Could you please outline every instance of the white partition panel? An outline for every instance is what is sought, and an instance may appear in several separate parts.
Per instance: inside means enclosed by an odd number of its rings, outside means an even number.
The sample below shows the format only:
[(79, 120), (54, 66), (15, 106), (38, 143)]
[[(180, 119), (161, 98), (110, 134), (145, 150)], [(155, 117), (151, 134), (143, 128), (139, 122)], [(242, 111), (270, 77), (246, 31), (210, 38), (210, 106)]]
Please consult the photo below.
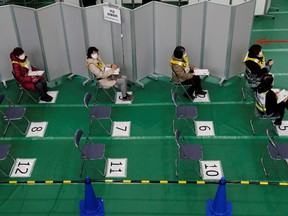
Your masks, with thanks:
[(155, 72), (164, 74), (171, 77), (171, 68), (169, 64), (173, 51), (177, 45), (178, 23), (179, 7), (157, 2), (156, 1), (154, 7), (155, 15), (154, 21), (155, 25), (155, 42), (156, 40), (155, 47)]
[(71, 73), (69, 63), (68, 56), (67, 54), (68, 50), (66, 44), (66, 35), (65, 37), (63, 22), (60, 3), (57, 3), (50, 6), (45, 7), (37, 10), (37, 13), (39, 22), (39, 26), (41, 34), (43, 44), (44, 52), (44, 57), (46, 60), (46, 68), (48, 75), (49, 80), (53, 80), (58, 78), (63, 75)]
[(18, 30), (21, 45), (26, 54), (29, 58), (30, 61), (33, 66), (40, 69), (44, 69), (45, 67), (43, 59), (43, 55), (39, 36), (36, 20), (35, 9), (25, 7), (17, 6), (13, 6), (13, 9)]
[(18, 44), (15, 30), (12, 15), (12, 10), (10, 6), (2, 6), (4, 7), (0, 7), (0, 27), (1, 31), (0, 36), (0, 77), (2, 82), (13, 79), (13, 76), (11, 72), (12, 68), (10, 58), (10, 54), (13, 50), (14, 48), (18, 46)]
[[(121, 29), (121, 24), (111, 22), (112, 33), (113, 55), (113, 59), (115, 60), (112, 62), (123, 67), (123, 50), (122, 46)], [(121, 22), (124, 20), (120, 19), (122, 20)]]
[(93, 6), (85, 8), (85, 12), (87, 24), (86, 29), (87, 27), (88, 46), (94, 46), (98, 48), (101, 56), (105, 63), (112, 63), (114, 62), (113, 53), (112, 34), (111, 25), (110, 21), (104, 20), (103, 5), (95, 5), (97, 6)]
[[(255, 2), (254, 1), (250, 1), (245, 4), (238, 5), (235, 9), (235, 15), (233, 33), (232, 32), (233, 37), (231, 47), (231, 56), (229, 72), (229, 77), (231, 77), (244, 71), (244, 66), (242, 62), (246, 54), (249, 47), (249, 43), (250, 39), (252, 26), (253, 22), (254, 10), (253, 10)], [(245, 28), (242, 27), (245, 26)]]
[(122, 32), (123, 36), (122, 41), (123, 39), (123, 46), (124, 60), (125, 68), (123, 68), (122, 73), (126, 75), (129, 81), (136, 81), (136, 75), (134, 72), (133, 62), (133, 58), (134, 52), (133, 54), (132, 31), (132, 27), (131, 29), (132, 24), (131, 17), (132, 11), (128, 9), (124, 8), (121, 8), (122, 28)]
[(87, 71), (85, 58), (86, 52), (84, 32), (82, 16), (82, 12), (80, 7), (75, 6), (62, 3), (62, 8), (64, 20), (65, 32), (70, 60), (71, 73), (75, 74), (79, 74), (80, 75), (88, 78), (88, 74)]
[(208, 68), (211, 74), (220, 78), (227, 78), (226, 63), (229, 40), (230, 26), (231, 6), (224, 5), (213, 3), (206, 2), (207, 4), (206, 14), (205, 37), (204, 49), (203, 64), (203, 68)]
[(141, 80), (150, 74), (154, 72), (155, 67), (154, 66), (154, 34), (153, 21), (154, 23), (153, 16), (153, 2), (149, 3), (135, 9), (134, 11), (135, 29), (136, 52), (136, 60), (137, 76), (137, 80)]
[(181, 36), (180, 43), (186, 50), (192, 64), (198, 67), (202, 67), (203, 44), (204, 42), (204, 30), (203, 30), (205, 25), (204, 21), (205, 13), (204, 15), (205, 2), (201, 2), (203, 3), (192, 4), (194, 5), (189, 5), (181, 7)]

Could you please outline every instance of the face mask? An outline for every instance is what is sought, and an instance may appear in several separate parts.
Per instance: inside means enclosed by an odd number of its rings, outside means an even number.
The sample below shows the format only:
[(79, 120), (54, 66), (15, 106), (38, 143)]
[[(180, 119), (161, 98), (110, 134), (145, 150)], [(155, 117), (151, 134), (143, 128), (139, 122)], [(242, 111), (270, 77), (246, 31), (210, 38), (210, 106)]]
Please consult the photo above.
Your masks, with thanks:
[(18, 57), (20, 60), (24, 60), (25, 58), (25, 53), (24, 53)]
[(259, 57), (263, 56), (263, 52), (262, 51), (258, 54), (258, 58)]
[(92, 54), (91, 56), (95, 61), (98, 57), (98, 54)]
[(187, 54), (186, 52), (183, 56), (184, 59), (187, 55)]

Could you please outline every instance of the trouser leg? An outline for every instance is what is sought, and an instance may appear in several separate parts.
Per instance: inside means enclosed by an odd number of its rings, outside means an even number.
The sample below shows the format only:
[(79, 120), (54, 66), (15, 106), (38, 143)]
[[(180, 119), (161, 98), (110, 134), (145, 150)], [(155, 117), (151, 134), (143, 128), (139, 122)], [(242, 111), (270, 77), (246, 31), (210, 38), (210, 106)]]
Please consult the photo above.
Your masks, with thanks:
[(116, 84), (117, 86), (121, 91), (122, 97), (126, 97), (127, 89), (127, 85), (126, 76), (121, 76), (121, 78), (117, 80)]
[(47, 92), (47, 85), (45, 81), (43, 84), (43, 81), (40, 81), (34, 84), (36, 89), (37, 89), (40, 95), (41, 98), (42, 96), (42, 98), (46, 96)]

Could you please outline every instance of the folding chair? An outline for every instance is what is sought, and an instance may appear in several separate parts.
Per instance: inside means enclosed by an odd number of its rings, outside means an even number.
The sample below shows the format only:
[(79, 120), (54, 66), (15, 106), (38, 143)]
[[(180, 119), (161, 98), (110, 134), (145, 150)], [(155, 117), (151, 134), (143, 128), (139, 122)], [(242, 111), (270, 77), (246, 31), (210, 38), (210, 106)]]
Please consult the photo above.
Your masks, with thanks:
[[(13, 161), (13, 163), (15, 162), (15, 158), (9, 153), (10, 151), (10, 145), (8, 144), (1, 144), (0, 147), (0, 160), (2, 161), (6, 159), (6, 158), (8, 154)], [(4, 175), (8, 177), (9, 177), (9, 173), (8, 175), (3, 169), (0, 169), (0, 172)]]
[[(244, 74), (245, 81), (243, 87), (241, 89), (242, 95), (244, 100), (246, 100), (246, 96), (245, 93), (246, 92), (251, 95), (254, 96), (254, 92), (257, 88), (260, 83), (261, 78), (258, 77), (250, 71), (250, 69), (246, 67)], [(247, 85), (248, 83), (248, 87), (247, 89)]]
[[(90, 118), (89, 131), (88, 135), (90, 135), (92, 127), (93, 121), (94, 120), (96, 120), (107, 133), (107, 134), (111, 135), (111, 133), (112, 121), (110, 117), (111, 115), (111, 107), (105, 106), (100, 106), (96, 105), (95, 100), (93, 97), (94, 103), (92, 108), (91, 106), (90, 108), (90, 101), (93, 96), (92, 95), (91, 93), (87, 92), (84, 97), (84, 103), (85, 107), (89, 110), (90, 114)], [(103, 120), (110, 120), (110, 128), (109, 130), (105, 128), (103, 124), (100, 122)]]
[[(201, 177), (199, 163), (199, 161), (203, 159), (203, 155), (202, 146), (199, 144), (190, 144), (188, 143), (183, 135), (181, 135), (181, 131), (177, 130), (175, 132), (175, 139), (178, 149), (177, 156), (175, 160), (175, 174), (177, 178), (178, 176), (178, 160), (193, 161), (198, 161), (198, 169), (196, 165), (195, 164), (194, 168), (198, 175)], [(183, 143), (179, 142), (181, 137), (184, 142)]]
[[(197, 118), (197, 107), (192, 105), (181, 105), (177, 102), (180, 102), (181, 100), (178, 96), (176, 92), (172, 92), (172, 100), (175, 106), (175, 115), (173, 121), (173, 132), (175, 132), (175, 120), (178, 119), (180, 120), (183, 119), (186, 121), (189, 126), (194, 132), (195, 134), (195, 128), (194, 130), (195, 124), (195, 118)], [(192, 119), (194, 125), (192, 126), (190, 122), (189, 124), (189, 119)]]
[(97, 79), (97, 78), (93, 73), (92, 75), (96, 83), (96, 98), (98, 97), (98, 93), (99, 89), (103, 89), (105, 93), (112, 102), (115, 103), (116, 99), (115, 100), (117, 92), (114, 86), (110, 87), (111, 88), (108, 88), (113, 90), (113, 93), (109, 93), (108, 90), (108, 89), (104, 88), (99, 81), (99, 79)]
[[(12, 102), (3, 94), (0, 94), (0, 105), (3, 105), (5, 99), (7, 101), (8, 107), (3, 111), (1, 108), (0, 111), (1, 115), (2, 113), (3, 118), (3, 122), (7, 120), (7, 124), (2, 135), (5, 136), (7, 131), (10, 124), (10, 123), (20, 132), (25, 136), (27, 133), (30, 125), (30, 121), (27, 119), (25, 115), (26, 109), (25, 107), (14, 107)], [(28, 124), (25, 132), (22, 131), (14, 122), (22, 120), (23, 119), (25, 119), (26, 120)], [(4, 123), (3, 124), (4, 126)]]
[[(269, 130), (268, 128), (266, 131), (269, 142), (267, 146), (267, 150), (270, 157), (273, 161), (273, 168), (275, 168), (276, 162), (277, 161), (279, 160), (283, 160), (287, 166), (288, 154), (288, 144), (287, 142), (283, 143), (277, 143)], [(269, 177), (270, 172), (267, 172), (267, 170), (264, 164), (264, 157), (265, 153), (264, 153), (261, 159), (261, 163), (265, 176)]]
[(171, 93), (173, 92), (177, 92), (179, 86), (183, 89), (185, 93), (189, 98), (193, 103), (193, 98), (190, 97), (192, 96), (188, 94), (186, 88), (192, 86), (192, 83), (191, 85), (183, 84), (180, 82), (180, 79), (176, 72), (175, 72), (172, 67), (172, 71), (175, 76), (177, 79), (177, 81), (176, 82), (172, 81), (172, 84)]
[[(82, 173), (85, 161), (87, 160), (89, 161), (105, 159), (105, 166), (106, 168), (106, 159), (104, 155), (105, 153), (105, 145), (103, 144), (97, 144), (93, 143), (87, 135), (80, 129), (78, 129), (75, 134), (74, 139), (74, 141), (75, 145), (80, 152), (80, 157), (82, 161), (81, 167), (80, 170), (80, 177), (82, 177)], [(103, 177), (105, 173), (105, 168), (104, 171), (103, 173), (96, 165), (96, 168)], [(84, 134), (85, 138), (85, 143), (82, 138)]]
[(17, 79), (15, 73), (13, 69), (12, 72), (12, 73), (17, 84), (19, 89), (19, 93), (20, 91), (19, 96), (17, 102), (19, 104), (23, 96), (24, 92), (36, 103), (40, 102), (39, 101), (39, 95), (37, 99), (36, 99), (32, 96), (33, 95), (29, 93), (29, 91), (32, 92), (33, 92), (33, 91), (25, 89)]
[[(269, 114), (269, 115), (264, 112), (264, 113), (259, 112), (259, 111), (255, 106), (254, 114), (250, 120), (250, 125), (254, 136), (255, 134), (256, 136), (256, 132), (254, 128), (253, 121), (253, 120), (257, 118), (261, 120), (260, 121), (259, 127), (260, 127), (263, 120), (275, 120), (280, 117), (279, 113), (275, 113)], [(256, 101), (260, 107), (265, 107), (261, 102), (258, 97), (258, 95), (256, 91), (254, 94)]]

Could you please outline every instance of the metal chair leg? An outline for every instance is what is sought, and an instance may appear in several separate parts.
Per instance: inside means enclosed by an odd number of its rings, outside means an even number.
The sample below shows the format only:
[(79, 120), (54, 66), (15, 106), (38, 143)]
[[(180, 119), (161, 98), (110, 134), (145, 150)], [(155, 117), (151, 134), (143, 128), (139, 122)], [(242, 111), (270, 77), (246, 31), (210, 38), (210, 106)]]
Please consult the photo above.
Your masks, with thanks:
[(178, 159), (176, 157), (175, 162), (175, 174), (177, 178), (178, 176)]

